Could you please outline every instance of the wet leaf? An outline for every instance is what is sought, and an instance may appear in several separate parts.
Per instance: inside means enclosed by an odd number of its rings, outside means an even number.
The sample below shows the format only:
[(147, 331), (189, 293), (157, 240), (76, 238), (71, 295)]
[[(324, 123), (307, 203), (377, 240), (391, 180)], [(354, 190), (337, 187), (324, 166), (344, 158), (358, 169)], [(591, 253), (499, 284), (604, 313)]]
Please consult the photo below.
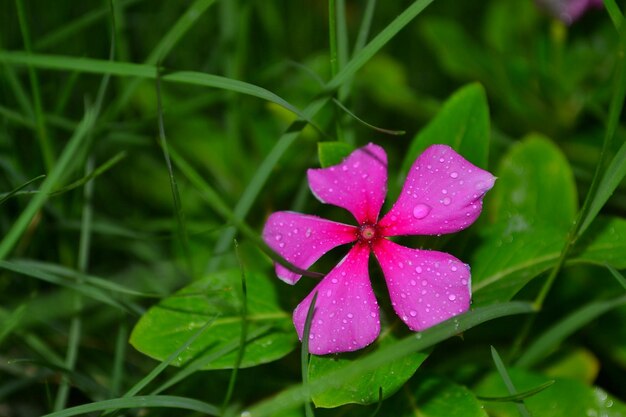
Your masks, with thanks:
[[(427, 353), (415, 352), (357, 377), (340, 387), (336, 387), (319, 393), (313, 396), (313, 401), (317, 407), (335, 407), (349, 403), (366, 404), (371, 404), (379, 402), (379, 389), (382, 388), (383, 398), (387, 398), (394, 393), (409, 379), (428, 356)], [(394, 344), (399, 338), (390, 329), (386, 329), (373, 345), (360, 351), (333, 356), (312, 356), (309, 365), (309, 378), (311, 382), (333, 371), (338, 371), (347, 366), (363, 360), (369, 354), (383, 347), (387, 347)]]
[[(210, 320), (215, 319), (213, 323), (173, 364), (179, 366), (202, 355), (218, 354), (218, 358), (205, 365), (204, 369), (230, 369), (235, 363), (241, 328), (241, 294), (240, 271), (234, 270), (215, 273), (184, 288), (152, 307), (138, 322), (131, 335), (130, 342), (139, 351), (158, 360), (163, 360), (189, 339), (194, 332)], [(276, 360), (287, 354), (296, 347), (297, 339), (289, 314), (280, 309), (273, 284), (263, 274), (249, 273), (247, 277), (248, 323), (248, 333), (252, 334), (265, 326), (269, 326), (269, 330), (247, 344), (241, 366), (248, 367)]]

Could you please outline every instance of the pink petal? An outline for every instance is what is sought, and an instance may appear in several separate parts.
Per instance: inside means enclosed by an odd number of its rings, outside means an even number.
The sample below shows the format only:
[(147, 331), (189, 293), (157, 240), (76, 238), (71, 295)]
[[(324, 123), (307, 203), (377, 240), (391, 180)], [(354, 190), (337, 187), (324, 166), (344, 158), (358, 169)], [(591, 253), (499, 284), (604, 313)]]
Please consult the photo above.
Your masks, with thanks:
[(411, 249), (397, 244), (385, 239), (379, 239), (374, 246), (374, 252), (381, 266), (388, 288), (393, 307), (397, 314), (408, 326), (411, 330), (420, 331), (467, 311), (469, 309), (471, 296), (470, 292), (471, 282), (469, 266), (451, 255), (435, 251)]
[(351, 212), (360, 224), (367, 223), (372, 224), (376, 222), (386, 195), (387, 185), (387, 159), (385, 151), (380, 147), (371, 143), (366, 146), (358, 149), (351, 153), (342, 163), (328, 168), (308, 170), (308, 179), (310, 187), (313, 193), (321, 202), (335, 205), (346, 209)]
[(421, 154), (411, 168), (399, 198), (392, 208), (379, 223), (384, 236), (423, 234), (444, 234), (458, 231), (466, 228), (474, 222), (480, 214), (482, 207), (482, 199), (485, 193), (493, 187), (495, 178), (492, 174), (473, 165), (447, 145), (432, 145)]
[(356, 244), (351, 250), (346, 257), (335, 267), (295, 309), (293, 319), (298, 335), (302, 339), (307, 313), (314, 294), (318, 293), (309, 339), (309, 352), (320, 355), (326, 354), (358, 350), (368, 345), (374, 341), (380, 332), (379, 309), (369, 280), (368, 269), (369, 249), (367, 245)]
[[(272, 249), (292, 264), (303, 269), (307, 269), (328, 251), (340, 245), (354, 241), (358, 231), (356, 227), (330, 221), (316, 216), (306, 215), (294, 212), (283, 211), (274, 213), (268, 218), (263, 231), (263, 239)], [(292, 285), (299, 280), (301, 275), (291, 271), (280, 264), (275, 264), (276, 275), (282, 280)]]

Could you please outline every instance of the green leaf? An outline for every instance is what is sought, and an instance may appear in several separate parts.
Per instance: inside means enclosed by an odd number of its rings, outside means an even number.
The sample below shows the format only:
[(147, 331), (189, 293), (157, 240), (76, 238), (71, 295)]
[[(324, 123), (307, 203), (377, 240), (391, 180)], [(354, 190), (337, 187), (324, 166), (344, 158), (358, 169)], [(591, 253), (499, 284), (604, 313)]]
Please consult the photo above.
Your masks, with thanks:
[(546, 138), (534, 134), (514, 146), (503, 159), (497, 174), (498, 181), (488, 200), (487, 216), (494, 222), (484, 241), (476, 251), (472, 262), (474, 301), (480, 304), (509, 299), (530, 280), (551, 267), (557, 261), (565, 237), (576, 215), (577, 203), (575, 183), (570, 166), (558, 148)]
[(487, 417), (482, 405), (468, 388), (443, 378), (435, 376), (425, 376), (411, 382), (409, 386), (403, 393), (386, 402), (380, 414), (382, 416), (407, 417)]
[[(531, 233), (515, 232), (505, 236), (490, 235), (488, 240), (477, 249), (472, 264), (474, 301), (475, 306), (510, 300), (526, 283), (554, 266), (559, 257), (563, 242), (563, 237), (544, 226), (544, 228)], [(583, 263), (603, 266), (607, 264), (619, 269), (626, 268), (626, 257), (622, 254), (626, 253), (626, 220), (619, 218), (606, 218), (600, 217), (592, 225), (583, 237), (572, 250), (570, 259), (566, 260), (566, 266)]]
[(347, 157), (354, 149), (353, 145), (343, 142), (318, 142), (318, 155), (321, 167), (324, 168), (341, 163), (345, 157)]
[(582, 237), (576, 244), (573, 250), (573, 258), (571, 262), (581, 262), (595, 264), (603, 266), (608, 264), (618, 269), (626, 268), (626, 231), (626, 219), (615, 217), (598, 217), (592, 224)]
[[(186, 287), (152, 307), (138, 322), (131, 335), (130, 342), (139, 351), (158, 360), (163, 360), (189, 339), (196, 330), (214, 317), (218, 316), (209, 328), (183, 353), (172, 364), (179, 366), (199, 357), (209, 355), (218, 351), (228, 344), (238, 343), (241, 330), (241, 291), (239, 270), (232, 270), (213, 274)], [(248, 312), (247, 316), (249, 333), (268, 325), (272, 326), (271, 330), (248, 343), (240, 367), (249, 367), (279, 359), (293, 350), (297, 342), (289, 314), (280, 309), (273, 284), (262, 274), (250, 273), (247, 281), (248, 295)], [(238, 349), (234, 349), (230, 352), (205, 365), (203, 369), (230, 369), (235, 363)]]
[(529, 303), (517, 302), (498, 304), (474, 309), (416, 334), (408, 336), (391, 345), (369, 354), (361, 361), (349, 364), (342, 369), (333, 371), (314, 381), (309, 381), (309, 387), (298, 386), (287, 389), (274, 397), (248, 409), (251, 415), (258, 417), (273, 416), (281, 411), (290, 409), (307, 401), (310, 395), (314, 396), (321, 392), (340, 387), (349, 381), (354, 380), (365, 374), (389, 363), (416, 352), (424, 350), (448, 338), (465, 331), (481, 323), (501, 317), (534, 312), (533, 306)]
[(460, 89), (448, 99), (432, 121), (423, 129), (417, 135), (413, 140), (402, 165), (402, 173), (406, 174), (417, 157), (429, 146), (435, 144), (448, 144), (472, 163), (483, 168), (487, 166), (490, 137), (489, 109), (485, 92), (481, 84), (471, 84)]
[[(330, 408), (350, 403), (365, 404), (371, 404), (379, 402), (379, 388), (382, 388), (383, 398), (387, 398), (404, 385), (428, 356), (428, 353), (414, 352), (408, 355), (386, 364), (357, 377), (345, 383), (341, 386), (320, 392), (313, 396), (313, 400), (316, 406)], [(337, 356), (313, 356), (310, 361), (309, 368), (309, 380), (314, 381), (331, 372), (339, 372), (347, 366), (365, 360), (367, 355), (384, 347), (391, 346), (400, 339), (393, 333), (393, 329), (389, 328), (379, 338), (376, 343), (367, 348), (357, 352), (347, 353)]]
[[(557, 378), (553, 385), (531, 397), (526, 398), (524, 402), (532, 415), (544, 417), (597, 416), (614, 417), (623, 416), (626, 412), (626, 405), (609, 395), (600, 388), (588, 386), (579, 381), (565, 378)], [(551, 379), (547, 377), (514, 368), (508, 370), (513, 382), (519, 391), (527, 391)], [(498, 374), (494, 373), (483, 380), (475, 390), (479, 396), (495, 397), (508, 395), (506, 389)], [(501, 417), (519, 417), (515, 403), (504, 403), (486, 402), (485, 407), (489, 415)]]
[(505, 231), (531, 231), (548, 227), (555, 231), (568, 231), (577, 214), (577, 192), (572, 170), (567, 160), (560, 150), (548, 138), (535, 134), (527, 137), (511, 148), (510, 152), (503, 158), (497, 174), (498, 180), (490, 196), (489, 214), (495, 223), (501, 223), (506, 226)]

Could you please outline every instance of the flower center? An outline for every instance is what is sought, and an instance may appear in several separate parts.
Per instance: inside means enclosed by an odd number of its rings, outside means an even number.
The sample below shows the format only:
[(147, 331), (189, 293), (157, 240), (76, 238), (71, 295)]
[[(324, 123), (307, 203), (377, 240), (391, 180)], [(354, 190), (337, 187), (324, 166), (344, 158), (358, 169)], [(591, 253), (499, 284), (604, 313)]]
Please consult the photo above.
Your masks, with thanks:
[(359, 227), (359, 240), (364, 241), (368, 243), (370, 243), (375, 239), (376, 239), (378, 234), (376, 225), (367, 224), (363, 224), (363, 225)]

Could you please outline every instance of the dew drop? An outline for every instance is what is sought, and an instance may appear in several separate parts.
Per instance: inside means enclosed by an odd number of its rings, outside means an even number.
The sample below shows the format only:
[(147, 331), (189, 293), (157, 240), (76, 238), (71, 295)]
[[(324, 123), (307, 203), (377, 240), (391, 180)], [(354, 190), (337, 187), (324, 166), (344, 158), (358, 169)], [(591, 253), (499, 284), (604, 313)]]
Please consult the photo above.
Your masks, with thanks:
[(375, 318), (376, 317), (376, 313), (375, 312), (371, 312), (370, 315), (371, 317)]
[(409, 313), (412, 317), (416, 317), (417, 313), (415, 310), (411, 310)]
[(450, 204), (451, 203), (451, 199), (448, 197), (446, 197), (441, 200), (442, 204), (446, 205), (446, 206)]
[(419, 266), (418, 265), (415, 269), (416, 272), (418, 273), (422, 273), (423, 269)]
[(331, 297), (332, 293), (331, 289), (330, 291), (329, 289), (326, 294), (328, 296), (326, 297)]
[(439, 159), (439, 162), (442, 163), (446, 160), (442, 157), (442, 158)]
[(280, 234), (276, 234), (275, 236), (275, 240), (278, 241), (282, 240), (283, 236)]
[(444, 193), (444, 195), (448, 193), (447, 189), (442, 189), (441, 191), (443, 195)]
[(331, 281), (331, 282), (336, 284), (338, 281), (336, 278), (333, 278)]
[(342, 170), (345, 171), (349, 170), (348, 169), (348, 167), (344, 165), (343, 167), (342, 165)]
[(451, 268), (451, 271), (455, 272), (459, 269), (457, 267), (453, 265)]
[(405, 265), (401, 262), (399, 262), (398, 265), (398, 267), (402, 269), (404, 266)]
[(293, 234), (298, 234), (299, 230), (297, 229), (293, 229)]
[(450, 301), (454, 301), (456, 299), (456, 295), (452, 294), (450, 294), (449, 293), (448, 298)]
[(425, 204), (419, 204), (414, 207), (413, 212), (413, 216), (417, 219), (422, 219), (426, 217), (430, 212), (431, 211), (431, 207)]
[(450, 177), (454, 179), (458, 178), (458, 173), (456, 172), (451, 172), (450, 175)]
[(347, 316), (348, 318), (352, 319), (354, 317), (352, 313), (348, 313)]
[(461, 281), (462, 285), (467, 285), (468, 281), (466, 279), (462, 279)]
[(307, 238), (311, 236), (312, 232), (310, 228), (307, 228), (306, 233), (305, 231), (305, 235)]
[(411, 280), (410, 283), (413, 287), (414, 286), (416, 285), (416, 281), (415, 280)]
[(283, 242), (279, 243), (279, 247), (282, 248), (286, 247), (285, 246), (285, 244), (286, 243)]

